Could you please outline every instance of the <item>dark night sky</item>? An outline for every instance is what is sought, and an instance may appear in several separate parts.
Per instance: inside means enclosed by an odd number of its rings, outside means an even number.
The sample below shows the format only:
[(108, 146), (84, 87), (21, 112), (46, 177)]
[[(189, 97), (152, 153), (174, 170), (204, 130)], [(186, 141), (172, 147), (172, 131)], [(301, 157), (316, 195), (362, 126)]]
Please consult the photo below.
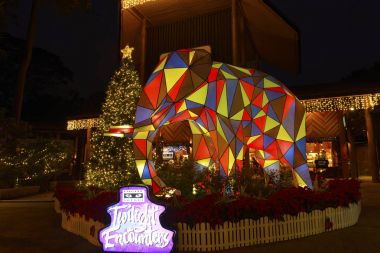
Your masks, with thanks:
[[(316, 1), (276, 0), (271, 0), (272, 4), (292, 23), (299, 29), (301, 41), (301, 74), (295, 77), (269, 67), (265, 67), (266, 72), (270, 73), (291, 86), (335, 82), (348, 75), (351, 71), (369, 67), (375, 62), (380, 62), (380, 35), (378, 31), (380, 23), (379, 17), (380, 1), (374, 0), (320, 0)], [(92, 9), (88, 12), (79, 12), (66, 16), (56, 10), (50, 1), (44, 0), (39, 10), (37, 34), (35, 46), (40, 47), (60, 56), (65, 65), (74, 72), (75, 84), (84, 96), (104, 89), (117, 64), (118, 28), (116, 1), (102, 0), (94, 0)], [(17, 20), (11, 20), (9, 28), (10, 33), (16, 37), (21, 38), (25, 37), (27, 23), (31, 1), (20, 1)]]

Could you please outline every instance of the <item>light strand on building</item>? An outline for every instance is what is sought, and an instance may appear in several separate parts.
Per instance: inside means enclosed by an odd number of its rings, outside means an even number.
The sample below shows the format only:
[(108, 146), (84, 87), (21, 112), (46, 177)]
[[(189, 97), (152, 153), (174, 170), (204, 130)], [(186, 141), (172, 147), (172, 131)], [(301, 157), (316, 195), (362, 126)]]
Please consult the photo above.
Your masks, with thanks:
[[(305, 107), (307, 112), (314, 112), (337, 111), (351, 111), (372, 108), (377, 105), (380, 105), (380, 93), (376, 93), (372, 94), (369, 94), (350, 96), (323, 98), (313, 99), (299, 100)], [(92, 118), (90, 119), (69, 120), (67, 123), (67, 130), (73, 130), (86, 129), (100, 126), (102, 121), (98, 118)]]
[(375, 93), (373, 94), (368, 94), (349, 96), (336, 97), (324, 98), (313, 99), (301, 100), (301, 102), (305, 107), (307, 112), (314, 112), (337, 111), (351, 111), (372, 108), (377, 105), (380, 105), (380, 93)]
[(156, 1), (154, 0), (121, 0), (122, 6), (123, 11), (125, 9), (126, 9), (130, 8), (134, 6), (143, 4), (147, 2)]
[(85, 119), (71, 120), (67, 121), (67, 130), (74, 130), (87, 129), (100, 126), (101, 124), (101, 119), (97, 118), (91, 118), (89, 119)]

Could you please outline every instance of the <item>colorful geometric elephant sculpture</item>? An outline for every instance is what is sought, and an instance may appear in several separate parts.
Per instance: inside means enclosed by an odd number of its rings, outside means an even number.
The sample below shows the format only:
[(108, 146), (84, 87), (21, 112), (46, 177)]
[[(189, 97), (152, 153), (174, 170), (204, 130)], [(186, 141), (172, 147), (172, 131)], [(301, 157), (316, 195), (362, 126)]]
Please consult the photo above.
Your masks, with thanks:
[(138, 103), (133, 134), (134, 149), (137, 169), (143, 182), (148, 185), (152, 185), (154, 192), (166, 185), (157, 177), (152, 160), (152, 142), (158, 130), (161, 126), (180, 121), (188, 121), (193, 135), (193, 159), (200, 165), (207, 167), (214, 163), (223, 177), (233, 173), (240, 175), (243, 165), (243, 158), (249, 147), (254, 149), (257, 162), (268, 172), (278, 173), (281, 165), (293, 168), (293, 173), (299, 185), (312, 188), (308, 167), (306, 162), (305, 109), (298, 99), (281, 83), (271, 76), (257, 70), (243, 68), (223, 63), (212, 61), (209, 47), (178, 50), (161, 56), (158, 64), (148, 80)]

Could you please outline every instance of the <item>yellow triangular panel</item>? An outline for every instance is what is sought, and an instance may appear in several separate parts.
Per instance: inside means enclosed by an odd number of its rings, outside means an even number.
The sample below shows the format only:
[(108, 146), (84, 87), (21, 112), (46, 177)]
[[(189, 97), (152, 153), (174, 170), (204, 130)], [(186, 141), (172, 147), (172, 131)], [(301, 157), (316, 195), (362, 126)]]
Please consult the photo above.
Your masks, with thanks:
[(304, 181), (298, 174), (298, 173), (294, 171), (294, 174), (296, 178), (298, 185), (298, 186), (303, 187), (307, 186), (307, 185)]
[(244, 150), (243, 146), (238, 153), (237, 157), (236, 158), (236, 159), (241, 160), (243, 160)]
[(263, 94), (262, 107), (263, 107), (268, 103), (269, 99), (267, 97), (265, 91)]
[(167, 57), (163, 60), (162, 61), (156, 68), (153, 72), (154, 73), (163, 69), (167, 60)]
[(244, 110), (244, 109), (240, 111), (231, 117), (232, 120), (241, 120), (243, 116)]
[(208, 85), (205, 85), (199, 89), (192, 94), (188, 97), (185, 99), (192, 101), (196, 103), (203, 104), (205, 104), (206, 99), (207, 95)]
[(265, 132), (271, 129), (272, 129), (280, 124), (280, 123), (268, 116), (267, 115), (266, 119), (264, 131)]
[(240, 82), (240, 87), (242, 95), (244, 107), (250, 104), (250, 100), (247, 94), (246, 93), (244, 88), (242, 84)]
[(152, 180), (150, 179), (142, 179), (143, 184), (148, 185), (152, 185)]
[(198, 124), (199, 127), (203, 133), (207, 133), (209, 131), (207, 129), (200, 124)]
[(179, 109), (177, 113), (179, 113), (187, 109), (187, 107), (185, 101), (183, 101), (182, 104)]
[(194, 58), (195, 51), (191, 51), (189, 54), (189, 61), (190, 65), (192, 62), (193, 56)]
[(164, 69), (165, 73), (166, 85), (167, 91), (168, 93), (171, 89), (180, 78), (185, 72), (188, 69), (186, 68), (174, 68), (172, 69)]
[(289, 135), (283, 126), (281, 124), (277, 137), (277, 139), (287, 141), (293, 142), (293, 140)]
[(256, 135), (256, 136), (249, 137), (248, 142), (247, 140), (247, 145), (248, 145), (258, 138), (259, 136), (260, 138), (260, 135)]
[(199, 128), (196, 124), (196, 123), (190, 120), (188, 121), (192, 132), (192, 134), (202, 134), (201, 130)]
[(279, 161), (277, 160), (265, 160), (264, 163), (264, 168), (265, 168), (274, 164)]
[(214, 62), (212, 66), (214, 68), (220, 68), (222, 64), (223, 63), (218, 62)]
[(134, 133), (135, 133), (135, 134), (133, 138), (134, 139), (147, 139), (148, 137), (149, 132), (148, 131), (146, 132), (136, 132), (136, 129)]
[(228, 166), (229, 172), (230, 174), (230, 171), (232, 168), (235, 161), (235, 159), (232, 151), (230, 147), (228, 148), (229, 152), (229, 162)]
[(262, 110), (260, 110), (258, 114), (254, 117), (254, 119), (258, 118), (262, 116), (265, 116), (266, 115), (264, 111)]
[(227, 142), (227, 139), (225, 135), (220, 122), (218, 116), (217, 118), (216, 122), (217, 120), (216, 128), (219, 135), (220, 136)]
[(227, 98), (226, 89), (226, 85), (224, 85), (217, 110), (218, 113), (226, 117), (228, 117), (228, 109)]
[(197, 114), (192, 112), (192, 111), (189, 110), (189, 113), (190, 117), (197, 117), (198, 115)]
[(273, 82), (272, 81), (265, 78), (264, 79), (264, 88), (280, 87), (281, 86)]
[(211, 158), (205, 158), (207, 159), (203, 159), (195, 161), (197, 163), (203, 166), (208, 167), (210, 163)]
[(143, 172), (146, 162), (146, 160), (136, 160), (136, 164), (138, 171), (140, 177), (142, 177)]
[(222, 73), (226, 79), (238, 79), (236, 76), (232, 75), (225, 71), (221, 70)]
[(136, 132), (142, 132), (151, 131), (155, 130), (154, 126), (151, 124), (149, 125), (148, 125), (136, 128), (136, 129), (133, 130)]
[(251, 76), (251, 74), (249, 70), (249, 69), (239, 67), (232, 65), (228, 65), (228, 66), (236, 69), (250, 76)]
[(306, 136), (305, 122), (306, 116), (305, 114), (304, 114), (299, 130), (296, 137), (296, 141), (297, 141)]

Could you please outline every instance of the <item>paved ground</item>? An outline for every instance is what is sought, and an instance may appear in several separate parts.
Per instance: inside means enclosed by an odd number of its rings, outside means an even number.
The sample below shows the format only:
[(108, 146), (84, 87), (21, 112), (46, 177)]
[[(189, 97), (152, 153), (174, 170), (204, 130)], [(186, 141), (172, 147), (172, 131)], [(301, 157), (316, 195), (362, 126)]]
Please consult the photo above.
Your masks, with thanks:
[[(60, 228), (60, 216), (54, 213), (51, 193), (37, 195), (32, 197), (27, 197), (13, 201), (0, 201), (0, 253), (29, 252), (43, 253), (47, 252), (62, 253), (68, 252), (73, 253), (88, 253), (86, 252), (96, 253), (102, 251), (80, 237), (67, 232)], [(380, 184), (376, 184), (366, 182), (362, 183), (363, 203), (362, 213), (357, 225), (342, 230), (325, 233), (318, 235), (296, 240), (251, 247), (235, 249), (223, 252), (287, 253), (285, 252), (330, 253), (352, 253), (356, 252), (373, 253), (380, 253)]]

